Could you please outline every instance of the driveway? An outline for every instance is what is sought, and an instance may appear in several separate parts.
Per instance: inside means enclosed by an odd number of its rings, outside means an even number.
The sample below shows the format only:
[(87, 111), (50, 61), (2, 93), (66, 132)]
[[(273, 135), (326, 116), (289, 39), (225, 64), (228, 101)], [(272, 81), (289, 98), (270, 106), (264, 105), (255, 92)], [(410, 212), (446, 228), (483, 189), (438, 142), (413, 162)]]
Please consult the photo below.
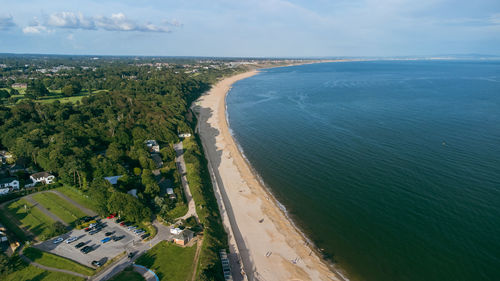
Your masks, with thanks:
[(198, 216), (196, 212), (195, 203), (192, 196), (187, 179), (186, 174), (187, 171), (185, 162), (183, 156), (184, 151), (182, 142), (178, 143), (174, 144), (174, 149), (176, 153), (176, 159), (175, 159), (177, 167), (181, 176), (181, 180), (185, 195), (188, 205), (189, 210), (188, 210), (187, 214), (182, 217), (178, 218), (178, 220), (188, 218), (194, 215), (199, 222)]

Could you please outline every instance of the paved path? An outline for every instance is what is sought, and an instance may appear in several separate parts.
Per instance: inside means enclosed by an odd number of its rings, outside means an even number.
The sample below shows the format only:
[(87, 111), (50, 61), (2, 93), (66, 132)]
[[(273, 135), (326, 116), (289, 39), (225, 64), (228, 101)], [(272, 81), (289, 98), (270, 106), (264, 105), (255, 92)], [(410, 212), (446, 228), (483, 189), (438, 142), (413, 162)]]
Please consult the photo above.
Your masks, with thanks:
[(134, 264), (134, 267), (133, 267), (135, 271), (141, 274), (146, 281), (159, 281), (159, 279), (155, 273), (151, 270), (141, 265), (138, 265)]
[(43, 192), (51, 192), (55, 194), (56, 194), (72, 204), (77, 207), (82, 211), (89, 216), (97, 216), (97, 213), (92, 210), (85, 207), (76, 202), (64, 194), (56, 190), (49, 190)]
[(30, 194), (24, 197), (24, 199), (25, 199), (30, 203), (40, 210), (43, 213), (55, 221), (61, 222), (64, 226), (68, 226), (68, 224), (55, 215), (47, 209), (34, 199), (32, 198), (33, 194)]
[(176, 159), (175, 159), (177, 167), (181, 175), (181, 180), (188, 205), (188, 210), (187, 214), (182, 217), (178, 218), (178, 220), (182, 219), (186, 219), (192, 216), (196, 217), (197, 221), (199, 221), (196, 211), (195, 203), (193, 199), (187, 179), (186, 174), (187, 170), (183, 155), (184, 151), (182, 142), (178, 142), (180, 143), (174, 144), (174, 149), (176, 153)]
[(121, 259), (117, 261), (112, 265), (91, 278), (91, 280), (107, 280), (111, 278), (115, 275), (122, 271), (127, 267), (133, 264), (133, 263), (137, 258), (160, 242), (164, 240), (169, 240), (172, 235), (171, 235), (168, 227), (162, 224), (157, 221), (153, 222), (153, 224), (158, 230), (157, 234), (154, 238), (149, 241), (145, 242), (141, 242), (137, 245), (132, 248), (129, 252), (136, 252), (133, 258), (130, 259), (125, 256)]
[(20, 250), (19, 254), (20, 256), (23, 260), (31, 265), (38, 267), (45, 270), (59, 272), (72, 275), (86, 279), (87, 279), (90, 277), (85, 275), (71, 271), (62, 269), (54, 268), (42, 265), (38, 263), (34, 262), (27, 257), (23, 255), (24, 245), (23, 245)]

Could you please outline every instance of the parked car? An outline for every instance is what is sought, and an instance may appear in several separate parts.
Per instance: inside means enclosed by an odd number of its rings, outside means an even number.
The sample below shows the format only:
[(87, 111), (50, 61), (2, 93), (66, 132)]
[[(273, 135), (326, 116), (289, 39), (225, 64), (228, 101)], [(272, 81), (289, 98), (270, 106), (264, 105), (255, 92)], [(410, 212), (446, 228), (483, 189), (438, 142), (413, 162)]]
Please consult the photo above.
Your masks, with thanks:
[(88, 227), (84, 229), (85, 232), (89, 232), (91, 229), (92, 228)]
[(136, 232), (136, 235), (141, 235), (145, 233), (145, 232), (146, 231), (142, 230), (138, 232)]
[(131, 226), (127, 228), (129, 231), (135, 230), (137, 227), (138, 226)]
[(93, 248), (90, 246), (87, 246), (83, 247), (80, 251), (84, 253), (85, 254), (90, 253), (88, 252), (92, 251)]
[(128, 254), (128, 258), (132, 258), (135, 254), (135, 252), (131, 252)]
[(107, 219), (111, 219), (115, 217), (116, 216), (116, 212), (115, 214), (110, 214), (107, 218)]
[(98, 261), (94, 260), (91, 264), (94, 266), (98, 267), (102, 266), (102, 263)]
[(76, 246), (75, 244), (75, 248), (78, 248), (76, 249), (83, 247), (86, 243), (85, 242), (82, 242), (78, 243)]
[(67, 244), (69, 244), (77, 240), (79, 238), (75, 236), (70, 238), (69, 238), (64, 242)]
[(91, 231), (88, 233), (91, 235), (93, 235), (101, 231), (101, 229), (96, 229)]
[(141, 236), (141, 237), (143, 240), (149, 237), (151, 235), (148, 233), (146, 233)]
[(110, 231), (112, 232), (107, 232), (106, 231), (105, 236), (110, 236), (116, 232), (114, 231)]
[(113, 236), (112, 239), (114, 241), (118, 241), (123, 239), (124, 237), (125, 239), (125, 235), (120, 235), (122, 236)]
[(118, 218), (117, 220), (116, 218), (116, 223), (120, 223), (124, 221), (123, 220), (122, 218)]
[(53, 241), (54, 245), (55, 244), (61, 243), (64, 239), (61, 237), (58, 238)]
[(88, 226), (91, 228), (95, 227), (96, 225), (97, 227), (97, 221), (96, 223), (92, 223)]
[(110, 237), (107, 237), (101, 240), (102, 243), (106, 243), (112, 240), (111, 239)]

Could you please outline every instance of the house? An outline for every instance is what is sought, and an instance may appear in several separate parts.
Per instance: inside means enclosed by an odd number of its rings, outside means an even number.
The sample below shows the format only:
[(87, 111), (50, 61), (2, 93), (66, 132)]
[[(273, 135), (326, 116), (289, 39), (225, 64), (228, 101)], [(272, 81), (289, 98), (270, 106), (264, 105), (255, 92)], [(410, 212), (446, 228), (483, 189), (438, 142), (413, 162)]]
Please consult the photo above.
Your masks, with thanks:
[(124, 176), (122, 175), (118, 175), (120, 176), (116, 176), (104, 177), (105, 181), (106, 179), (110, 184), (114, 185), (117, 184), (118, 180), (122, 177)]
[(35, 184), (39, 182), (45, 183), (46, 184), (50, 184), (54, 182), (55, 176), (52, 175), (47, 172), (40, 172), (31, 175), (30, 178)]
[(190, 230), (186, 229), (179, 234), (173, 236), (173, 242), (179, 245), (185, 246), (183, 245), (185, 245), (190, 241), (192, 240), (194, 236), (194, 232)]
[(176, 235), (180, 234), (182, 231), (180, 228), (172, 228), (171, 230), (170, 228), (170, 233)]
[(170, 199), (176, 199), (176, 196), (172, 188), (168, 188), (167, 187), (166, 192), (169, 196)]
[(17, 88), (26, 89), (27, 87), (27, 83), (15, 83), (10, 86), (13, 88)]
[(158, 153), (160, 152), (160, 148), (156, 140), (146, 140), (145, 143), (146, 145), (149, 149), (151, 153)]
[(19, 188), (19, 182), (16, 178), (12, 177), (10, 177), (6, 178), (0, 179), (0, 188), (20, 189)]
[(179, 138), (186, 138), (191, 137), (191, 134), (189, 133), (181, 133), (177, 136), (179, 136)]
[(129, 194), (137, 198), (138, 198), (137, 193), (137, 189), (132, 189), (128, 191), (127, 194)]

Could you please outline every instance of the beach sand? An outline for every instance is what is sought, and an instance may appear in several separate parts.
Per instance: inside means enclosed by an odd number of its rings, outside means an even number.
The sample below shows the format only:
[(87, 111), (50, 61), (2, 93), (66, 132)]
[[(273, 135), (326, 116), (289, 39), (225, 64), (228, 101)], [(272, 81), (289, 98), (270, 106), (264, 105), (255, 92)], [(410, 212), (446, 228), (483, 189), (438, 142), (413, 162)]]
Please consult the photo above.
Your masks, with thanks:
[(231, 134), (227, 123), (225, 97), (231, 86), (236, 81), (255, 75), (259, 71), (250, 71), (223, 79), (216, 84), (193, 105), (193, 109), (198, 115), (198, 131), (200, 135), (207, 159), (225, 228), (229, 235), (230, 250), (232, 259), (231, 264), (232, 268), (241, 266), (235, 261), (239, 258), (246, 276), (237, 276), (236, 280), (264, 280), (268, 281), (279, 280), (342, 280), (339, 274), (333, 271), (311, 248), (308, 242), (279, 207), (276, 201), (258, 179), (239, 150)]

